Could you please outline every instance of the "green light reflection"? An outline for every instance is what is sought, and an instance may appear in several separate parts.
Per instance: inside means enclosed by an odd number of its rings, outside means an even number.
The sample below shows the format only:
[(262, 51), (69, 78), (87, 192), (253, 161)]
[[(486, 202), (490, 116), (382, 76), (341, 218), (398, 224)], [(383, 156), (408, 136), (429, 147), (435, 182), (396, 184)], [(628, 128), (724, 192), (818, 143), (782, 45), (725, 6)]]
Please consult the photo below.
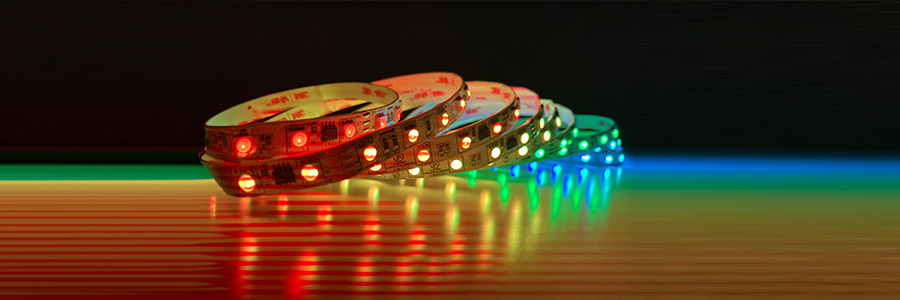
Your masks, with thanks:
[(540, 202), (540, 198), (539, 194), (537, 190), (537, 186), (536, 181), (531, 178), (527, 183), (527, 191), (529, 202), (529, 207), (533, 213), (538, 207)]

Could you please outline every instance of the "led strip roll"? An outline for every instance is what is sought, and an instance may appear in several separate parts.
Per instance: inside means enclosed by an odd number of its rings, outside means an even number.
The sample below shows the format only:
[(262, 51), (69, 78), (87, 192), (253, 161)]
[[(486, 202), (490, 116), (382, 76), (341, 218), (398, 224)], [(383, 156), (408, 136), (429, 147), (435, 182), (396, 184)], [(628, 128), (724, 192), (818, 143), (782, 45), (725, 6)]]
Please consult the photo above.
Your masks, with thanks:
[(590, 164), (599, 166), (618, 165), (622, 164), (625, 160), (625, 156), (622, 152), (622, 143), (617, 124), (611, 119), (606, 117), (590, 115), (575, 115), (576, 122), (574, 128), (578, 130), (572, 132), (572, 141), (568, 147), (579, 149), (573, 152), (577, 155), (570, 155), (562, 160), (571, 163), (584, 164)]
[(400, 76), (368, 83), (337, 83), (295, 89), (269, 95), (245, 102), (214, 116), (206, 123), (207, 145), (200, 159), (226, 193), (236, 196), (248, 196), (292, 193), (304, 188), (328, 184), (354, 177), (369, 177), (381, 179), (423, 178), (508, 165), (515, 165), (547, 160), (602, 166), (618, 165), (624, 161), (617, 125), (610, 118), (588, 115), (575, 115), (570, 109), (546, 99), (540, 99), (536, 93), (524, 87), (511, 87), (495, 82), (464, 82), (457, 74), (436, 72)]
[[(225, 159), (258, 159), (281, 156), (317, 150), (344, 143), (370, 131), (384, 128), (398, 121), (400, 114), (400, 97), (395, 91), (378, 85), (363, 83), (338, 83), (300, 88), (272, 94), (248, 101), (228, 109), (211, 118), (206, 124), (206, 154)], [(377, 106), (373, 108), (346, 114), (333, 115), (334, 112), (350, 108), (359, 105)]]
[[(581, 164), (587, 163), (599, 166), (619, 165), (624, 161), (618, 127), (612, 119), (606, 117), (590, 115), (576, 115), (569, 109), (561, 105), (555, 104), (560, 113), (560, 118), (554, 122), (564, 125), (557, 131), (556, 135), (546, 147), (536, 150), (534, 159), (514, 163), (521, 164), (535, 161), (558, 160), (565, 162)], [(550, 102), (548, 99), (541, 102)]]
[[(312, 126), (320, 126), (316, 131), (337, 129), (334, 123), (323, 123), (321, 119), (281, 120), (281, 116), (295, 112), (301, 107), (305, 109), (318, 103), (324, 107), (319, 110), (327, 113), (330, 109), (323, 103), (342, 102), (336, 107), (344, 107), (348, 101), (360, 100), (377, 102), (368, 94), (388, 98), (399, 97), (394, 90), (379, 85), (364, 83), (341, 83), (303, 88), (273, 94), (245, 102), (212, 118), (210, 127), (220, 130), (218, 121), (222, 115), (231, 116), (233, 111), (269, 102), (273, 98), (291, 97), (299, 90), (307, 91), (307, 96), (294, 107), (282, 106), (285, 110), (279, 111), (274, 109), (262, 115), (244, 114), (245, 119), (231, 118), (226, 133), (226, 137), (237, 140), (244, 136), (261, 136), (267, 142), (265, 147), (251, 145), (244, 148), (257, 149), (246, 152), (259, 153), (261, 148), (270, 151), (257, 156), (237, 154), (244, 149), (234, 143), (233, 152), (229, 153), (220, 146), (222, 142), (208, 136), (207, 150), (201, 153), (201, 161), (210, 171), (216, 181), (228, 194), (239, 196), (290, 193), (304, 188), (337, 182), (366, 172), (371, 166), (428, 141), (457, 120), (463, 112), (468, 95), (466, 86), (461, 77), (451, 73), (422, 73), (391, 78), (380, 81), (413, 96), (411, 102), (420, 103), (419, 107), (427, 107), (413, 116), (397, 122), (400, 111), (391, 103), (392, 113), (385, 123), (395, 123), (377, 130), (366, 128), (349, 140), (336, 142), (329, 147), (322, 147), (318, 150), (290, 152), (294, 130), (302, 130), (301, 125), (308, 124), (307, 130), (313, 131)], [(380, 115), (365, 110), (354, 114), (358, 118), (346, 124), (371, 124), (376, 121), (381, 122)], [(416, 128), (420, 138), (413, 141), (404, 138), (409, 134), (403, 128)], [(210, 142), (220, 147), (211, 152)], [(280, 127), (285, 134), (276, 136)], [(336, 131), (330, 131), (328, 137), (332, 137)], [(335, 117), (324, 115), (329, 120)], [(339, 119), (346, 117), (338, 114)]]
[[(527, 138), (535, 134), (535, 120), (540, 118), (544, 111), (533, 100), (529, 107), (537, 107), (538, 111), (521, 125), (514, 128), (521, 114), (520, 101), (513, 89), (498, 82), (468, 82), (471, 94), (470, 102), (472, 107), (468, 109), (464, 118), (474, 118), (479, 120), (441, 135), (429, 143), (421, 145), (414, 150), (394, 158), (395, 164), (390, 168), (377, 168), (369, 171), (375, 178), (390, 179), (403, 179), (439, 176), (466, 171), (481, 169), (492, 165), (496, 162), (506, 160), (517, 149), (526, 148), (534, 141)], [(489, 110), (491, 102), (502, 105), (494, 109), (494, 114), (485, 114), (484, 110)]]

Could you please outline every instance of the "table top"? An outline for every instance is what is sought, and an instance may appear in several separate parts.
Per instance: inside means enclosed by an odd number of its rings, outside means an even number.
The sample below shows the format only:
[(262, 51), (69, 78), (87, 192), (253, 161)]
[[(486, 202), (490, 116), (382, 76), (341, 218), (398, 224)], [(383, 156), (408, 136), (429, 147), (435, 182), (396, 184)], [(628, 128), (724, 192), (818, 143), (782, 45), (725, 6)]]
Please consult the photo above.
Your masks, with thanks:
[(896, 299), (900, 291), (900, 159), (787, 158), (636, 156), (617, 169), (545, 163), (467, 173), (422, 180), (388, 181), (354, 179), (289, 195), (238, 198), (225, 195), (200, 165), (0, 165), (0, 296), (4, 299), (123, 299), (196, 299), (202, 296), (239, 299), (335, 298), (472, 299), (630, 299), (739, 299), (752, 298), (783, 299)]

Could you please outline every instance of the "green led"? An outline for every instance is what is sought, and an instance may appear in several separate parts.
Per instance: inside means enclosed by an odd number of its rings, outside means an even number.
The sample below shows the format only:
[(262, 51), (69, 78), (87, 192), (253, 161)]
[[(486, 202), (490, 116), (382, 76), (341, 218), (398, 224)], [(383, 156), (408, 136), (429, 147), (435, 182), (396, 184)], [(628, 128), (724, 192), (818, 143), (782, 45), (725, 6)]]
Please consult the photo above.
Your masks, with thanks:
[(587, 149), (589, 145), (587, 141), (582, 141), (579, 146), (581, 150), (583, 150)]
[(544, 150), (542, 149), (538, 149), (536, 152), (536, 157), (538, 158), (542, 158), (544, 155)]
[(563, 139), (562, 141), (561, 139), (560, 146), (561, 147), (565, 147), (567, 144), (567, 140)]
[(619, 134), (619, 133), (618, 129), (614, 129), (612, 132), (612, 136), (613, 138), (617, 138)]
[(560, 155), (566, 155), (567, 151), (567, 148), (562, 148), (559, 152)]
[(574, 128), (572, 134), (573, 137), (577, 137), (578, 136), (578, 132), (579, 132), (578, 128)]
[(600, 143), (602, 144), (606, 144), (608, 141), (608, 136), (606, 135), (602, 135), (600, 138)]

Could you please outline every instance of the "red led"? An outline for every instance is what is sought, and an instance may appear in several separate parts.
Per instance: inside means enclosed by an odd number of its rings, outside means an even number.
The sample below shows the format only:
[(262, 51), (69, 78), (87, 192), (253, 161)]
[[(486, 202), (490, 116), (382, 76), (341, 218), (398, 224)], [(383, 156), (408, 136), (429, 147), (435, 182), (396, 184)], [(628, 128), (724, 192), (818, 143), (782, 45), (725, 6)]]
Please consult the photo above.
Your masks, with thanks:
[(514, 110), (514, 115), (516, 119), (519, 119), (520, 115), (520, 112), (518, 108)]
[(408, 138), (409, 142), (413, 143), (416, 142), (419, 136), (419, 131), (418, 133), (417, 129), (411, 129), (408, 134)]
[(370, 145), (366, 147), (365, 146), (363, 153), (364, 158), (368, 161), (372, 161), (376, 158), (377, 154), (377, 150), (375, 146), (371, 145)]
[(307, 181), (313, 181), (318, 177), (319, 173), (318, 169), (314, 166), (310, 165), (305, 165), (301, 170), (301, 176)]
[(461, 99), (459, 104), (461, 109), (465, 109), (466, 105), (466, 101), (465, 99)]
[(255, 181), (252, 176), (246, 174), (239, 176), (238, 184), (240, 189), (247, 193), (251, 192), (255, 189), (256, 185)]
[(293, 133), (292, 139), (292, 143), (294, 147), (303, 147), (308, 141), (308, 135), (304, 132), (300, 131)]
[(238, 138), (235, 143), (235, 149), (238, 155), (241, 156), (246, 156), (253, 148), (253, 139), (250, 137), (245, 136), (245, 137)]
[(380, 164), (376, 164), (371, 167), (370, 166), (370, 170), (376, 172), (382, 169), (383, 165), (384, 164), (378, 163)]
[(493, 131), (495, 134), (499, 134), (501, 132), (502, 128), (502, 127), (501, 123), (498, 122), (493, 125)]
[(356, 126), (353, 124), (347, 124), (344, 128), (344, 135), (348, 138), (352, 138), (356, 133)]
[(464, 137), (461, 141), (461, 142), (460, 146), (464, 149), (468, 149), (471, 146), (472, 142), (471, 138), (469, 137)]
[(441, 124), (444, 126), (448, 125), (450, 119), (448, 113), (443, 113), (443, 115), (441, 117)]
[(423, 149), (418, 152), (417, 157), (420, 162), (424, 162), (428, 160), (430, 157), (430, 152), (427, 150)]

